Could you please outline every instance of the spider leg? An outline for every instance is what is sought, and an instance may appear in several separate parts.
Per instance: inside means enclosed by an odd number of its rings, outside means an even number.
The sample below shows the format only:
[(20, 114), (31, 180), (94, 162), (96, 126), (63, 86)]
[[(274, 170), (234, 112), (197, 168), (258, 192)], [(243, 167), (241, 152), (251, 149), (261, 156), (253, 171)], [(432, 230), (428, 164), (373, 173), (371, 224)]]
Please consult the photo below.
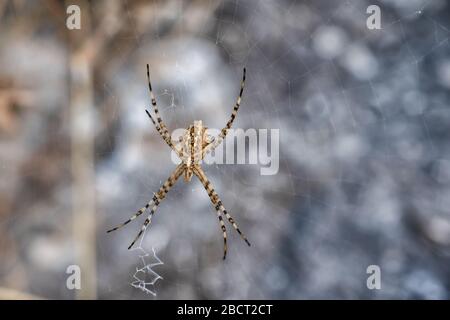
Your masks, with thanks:
[(234, 107), (230, 118), (226, 125), (221, 131), (217, 139), (216, 139), (209, 145), (204, 149), (205, 153), (208, 153), (215, 149), (225, 138), (235, 119), (240, 106), (244, 87), (245, 85), (246, 74), (246, 70), (244, 67), (243, 72), (243, 77), (241, 83), (240, 91), (236, 103)]
[[(227, 249), (227, 234), (225, 224), (221, 215), (221, 211), (217, 210), (216, 211), (220, 226), (221, 229), (223, 234), (224, 248), (224, 253), (223, 257), (224, 261), (226, 259)], [(200, 177), (195, 173), (195, 169), (194, 172), (199, 178), (201, 182), (202, 181)]]
[[(155, 193), (151, 201), (147, 203), (144, 207), (138, 210), (136, 214), (135, 214), (130, 218), (121, 224), (107, 231), (108, 233), (116, 230), (126, 225), (138, 217), (143, 213), (151, 206), (153, 206), (149, 217), (144, 223), (145, 227), (150, 222), (151, 216), (155, 211), (158, 206), (165, 197), (165, 196), (181, 174), (184, 169), (183, 165), (179, 165), (174, 171), (171, 175), (161, 187), (157, 193)], [(142, 231), (132, 244), (132, 246), (139, 237), (142, 234), (143, 230)]]
[[(217, 215), (223, 235), (224, 247), (224, 251), (223, 260), (227, 259), (226, 258), (227, 250), (227, 236), (225, 224), (222, 216), (220, 210), (216, 210)], [(199, 178), (202, 183), (203, 184), (202, 180)], [(194, 172), (195, 174), (195, 171)]]
[(153, 106), (154, 111), (157, 118), (157, 121), (163, 133), (169, 136), (170, 136), (168, 132), (167, 128), (161, 118), (159, 114), (159, 111), (157, 106), (156, 99), (153, 92), (151, 83), (150, 79), (149, 64), (147, 64), (147, 74), (149, 90), (150, 92), (151, 102)]
[(143, 213), (152, 205), (157, 201), (159, 201), (155, 193), (151, 201), (149, 202), (143, 207), (137, 211), (134, 215), (124, 222), (117, 226), (107, 231), (107, 233), (109, 233), (117, 230), (121, 228), (129, 223), (138, 217)]
[(226, 210), (223, 205), (221, 200), (203, 171), (200, 166), (196, 165), (194, 168), (194, 173), (199, 179), (203, 185), (209, 196), (211, 201), (215, 207), (216, 210), (222, 212), (227, 218), (229, 222), (234, 228), (245, 242), (246, 242), (249, 247), (250, 243), (244, 234), (240, 230), (236, 222)]
[(150, 112), (146, 109), (145, 111), (148, 116), (154, 125), (156, 129), (166, 143), (171, 147), (173, 146), (172, 142), (170, 139), (161, 128), (156, 122), (152, 116), (151, 116)]
[(185, 169), (183, 164), (180, 164), (175, 170), (165, 183), (164, 183), (156, 194), (158, 196), (148, 216), (144, 222), (140, 230), (135, 238), (129, 246), (128, 249), (131, 249), (135, 243), (141, 236), (151, 222), (152, 217), (159, 205), (165, 197), (168, 192), (175, 183)]
[(245, 242), (246, 242), (248, 246), (251, 246), (250, 242), (248, 240), (245, 235), (241, 232), (237, 224), (228, 212), (227, 212), (222, 203), (221, 200), (219, 200), (216, 206), (216, 211), (218, 207), (219, 208), (227, 218), (230, 224), (232, 224), (234, 228)]
[(227, 237), (226, 228), (222, 217), (219, 210), (218, 212), (217, 210), (217, 215), (220, 225), (221, 229), (223, 233), (224, 247), (224, 252), (223, 259), (225, 260), (227, 252)]
[(182, 152), (176, 148), (176, 147), (173, 143), (171, 138), (169, 134), (163, 131), (159, 125), (156, 122), (148, 110), (145, 110), (147, 114), (151, 120), (153, 124), (154, 124), (156, 129), (163, 139), (168, 145), (171, 149), (175, 151), (180, 158), (182, 156)]

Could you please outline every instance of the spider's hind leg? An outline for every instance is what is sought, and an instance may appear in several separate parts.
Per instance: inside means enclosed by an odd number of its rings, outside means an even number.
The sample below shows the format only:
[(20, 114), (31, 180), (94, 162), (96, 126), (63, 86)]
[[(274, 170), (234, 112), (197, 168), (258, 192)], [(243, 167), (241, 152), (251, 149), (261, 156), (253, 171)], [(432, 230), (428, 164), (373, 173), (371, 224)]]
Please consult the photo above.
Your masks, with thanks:
[(251, 246), (250, 242), (248, 240), (245, 235), (241, 232), (237, 224), (230, 214), (227, 212), (222, 203), (221, 200), (219, 200), (216, 206), (216, 211), (218, 207), (219, 209), (227, 218), (229, 222), (234, 228), (245, 242), (246, 242), (248, 246)]
[(144, 222), (140, 230), (135, 238), (129, 246), (128, 249), (131, 249), (135, 243), (141, 236), (151, 222), (153, 215), (161, 202), (162, 202), (166, 195), (177, 180), (181, 175), (185, 169), (183, 164), (180, 164), (174, 171), (171, 175), (161, 187), (155, 196), (157, 196), (157, 200), (154, 201), (154, 205), (151, 210), (148, 216)]
[(226, 216), (230, 224), (231, 224), (241, 237), (247, 244), (249, 246), (251, 245), (246, 236), (242, 233), (237, 224), (230, 214), (226, 210), (223, 205), (221, 200), (217, 193), (203, 171), (199, 166), (195, 166), (194, 172), (197, 176), (203, 185), (209, 196), (212, 203), (217, 211), (220, 212)]
[(227, 236), (225, 224), (224, 225), (223, 219), (219, 211), (217, 211), (217, 215), (219, 220), (220, 226), (223, 233), (224, 248), (224, 252), (223, 259), (225, 260), (227, 252)]
[(184, 169), (184, 165), (180, 164), (174, 171), (171, 175), (164, 183), (160, 188), (158, 192), (154, 195), (151, 201), (149, 202), (134, 215), (123, 223), (107, 231), (108, 233), (119, 229), (135, 219), (145, 212), (149, 207), (153, 205), (152, 209), (138, 234), (128, 248), (129, 249), (133, 246), (151, 222), (152, 217), (157, 208), (171, 188), (175, 183), (182, 173)]
[(107, 231), (107, 233), (109, 233), (119, 229), (126, 225), (138, 217), (143, 213), (144, 213), (146, 209), (147, 209), (157, 201), (158, 201), (156, 194), (155, 194), (150, 202), (148, 202), (145, 206), (138, 210), (136, 214), (135, 214), (127, 220), (119, 225)]

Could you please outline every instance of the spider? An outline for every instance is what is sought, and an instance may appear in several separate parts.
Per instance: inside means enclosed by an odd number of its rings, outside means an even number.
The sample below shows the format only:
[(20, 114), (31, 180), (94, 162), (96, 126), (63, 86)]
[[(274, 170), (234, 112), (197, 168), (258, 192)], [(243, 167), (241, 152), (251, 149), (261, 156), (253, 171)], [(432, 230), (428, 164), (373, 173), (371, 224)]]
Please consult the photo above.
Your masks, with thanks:
[(207, 128), (202, 125), (202, 121), (196, 121), (188, 127), (186, 133), (181, 137), (176, 145), (171, 137), (167, 128), (160, 116), (150, 79), (149, 65), (147, 63), (147, 74), (149, 90), (152, 104), (156, 118), (156, 122), (149, 111), (145, 110), (148, 116), (163, 139), (173, 151), (174, 150), (181, 160), (181, 162), (148, 203), (127, 220), (121, 224), (107, 231), (108, 233), (116, 230), (126, 225), (138, 217), (151, 207), (151, 211), (146, 219), (137, 235), (128, 248), (130, 250), (150, 224), (154, 213), (169, 191), (181, 175), (183, 175), (185, 182), (189, 182), (194, 174), (199, 179), (206, 191), (216, 211), (222, 233), (223, 233), (224, 249), (223, 259), (226, 259), (227, 249), (227, 236), (225, 224), (223, 218), (224, 215), (244, 241), (250, 246), (250, 243), (245, 236), (240, 230), (236, 222), (224, 207), (222, 201), (202, 169), (199, 162), (209, 153), (215, 149), (225, 138), (228, 132), (231, 127), (239, 109), (245, 82), (246, 68), (243, 69), (243, 77), (241, 83), (240, 92), (228, 122), (218, 135), (217, 139), (208, 137)]

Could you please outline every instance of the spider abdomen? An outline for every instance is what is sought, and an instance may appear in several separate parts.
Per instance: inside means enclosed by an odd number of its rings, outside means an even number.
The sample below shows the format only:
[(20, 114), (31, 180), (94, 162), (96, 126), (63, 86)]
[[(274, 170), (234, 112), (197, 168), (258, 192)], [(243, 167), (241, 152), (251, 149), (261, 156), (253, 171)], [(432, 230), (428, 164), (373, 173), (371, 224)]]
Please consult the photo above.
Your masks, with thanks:
[(188, 127), (185, 132), (180, 138), (179, 146), (181, 151), (182, 158), (182, 162), (189, 168), (195, 164), (199, 164), (199, 162), (203, 159), (204, 155), (204, 148), (211, 142), (207, 134), (207, 127), (204, 127), (201, 120), (197, 120), (199, 121), (194, 121), (194, 124)]

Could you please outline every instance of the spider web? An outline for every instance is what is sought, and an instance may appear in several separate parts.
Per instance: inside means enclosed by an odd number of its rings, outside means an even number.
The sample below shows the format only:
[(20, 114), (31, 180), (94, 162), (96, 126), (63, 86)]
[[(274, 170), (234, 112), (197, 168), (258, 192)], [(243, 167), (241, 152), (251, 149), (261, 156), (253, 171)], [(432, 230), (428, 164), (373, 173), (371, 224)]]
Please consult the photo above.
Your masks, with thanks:
[[(133, 275), (133, 280), (130, 285), (140, 290), (147, 294), (151, 294), (155, 297), (157, 296), (156, 291), (154, 288), (157, 281), (164, 279), (153, 269), (157, 266), (165, 264), (157, 257), (155, 248), (152, 247), (152, 254), (146, 251), (142, 246), (142, 240), (141, 240), (138, 247), (133, 249), (140, 252), (138, 255), (140, 262), (140, 267), (136, 267), (136, 271)], [(149, 260), (154, 260), (157, 262), (149, 262)]]
[[(194, 179), (189, 185), (179, 180), (158, 209), (141, 246), (156, 247), (165, 255), (164, 275), (159, 298), (341, 298), (406, 297), (447, 298), (450, 291), (444, 280), (448, 274), (440, 268), (449, 258), (433, 256), (432, 251), (448, 249), (448, 201), (445, 196), (449, 188), (450, 156), (444, 128), (449, 124), (448, 91), (450, 80), (448, 5), (442, 1), (286, 1), (233, 1), (210, 2), (199, 7), (185, 7), (181, 1), (168, 2), (152, 9), (153, 24), (146, 31), (134, 30), (134, 49), (123, 69), (104, 84), (104, 93), (112, 103), (99, 112), (108, 111), (117, 125), (104, 136), (111, 148), (99, 155), (104, 159), (98, 169), (98, 187), (105, 223), (125, 219), (148, 201), (175, 168), (168, 149), (144, 114), (149, 104), (144, 65), (150, 63), (154, 90), (162, 116), (170, 129), (184, 128), (198, 118), (212, 128), (221, 128), (228, 119), (237, 95), (242, 67), (247, 66), (248, 76), (240, 111), (233, 126), (239, 128), (280, 128), (280, 170), (275, 176), (260, 176), (260, 165), (210, 165), (203, 168), (226, 206), (252, 243), (250, 250), (227, 224), (230, 249), (227, 261), (222, 262), (221, 234), (214, 211), (201, 184)], [(137, 232), (143, 220), (137, 220), (101, 244), (105, 252), (113, 252), (122, 273), (109, 272), (103, 279), (107, 292), (119, 291), (122, 298), (134, 295), (122, 286), (132, 265), (128, 253), (121, 253)], [(383, 290), (371, 291), (366, 288), (366, 266), (380, 264), (383, 275)], [(368, 30), (366, 9), (371, 3), (381, 6), (382, 30)], [(139, 25), (130, 3), (124, 0), (129, 24)], [(174, 24), (173, 34), (163, 27)], [(420, 243), (421, 238), (430, 239), (427, 244)]]

